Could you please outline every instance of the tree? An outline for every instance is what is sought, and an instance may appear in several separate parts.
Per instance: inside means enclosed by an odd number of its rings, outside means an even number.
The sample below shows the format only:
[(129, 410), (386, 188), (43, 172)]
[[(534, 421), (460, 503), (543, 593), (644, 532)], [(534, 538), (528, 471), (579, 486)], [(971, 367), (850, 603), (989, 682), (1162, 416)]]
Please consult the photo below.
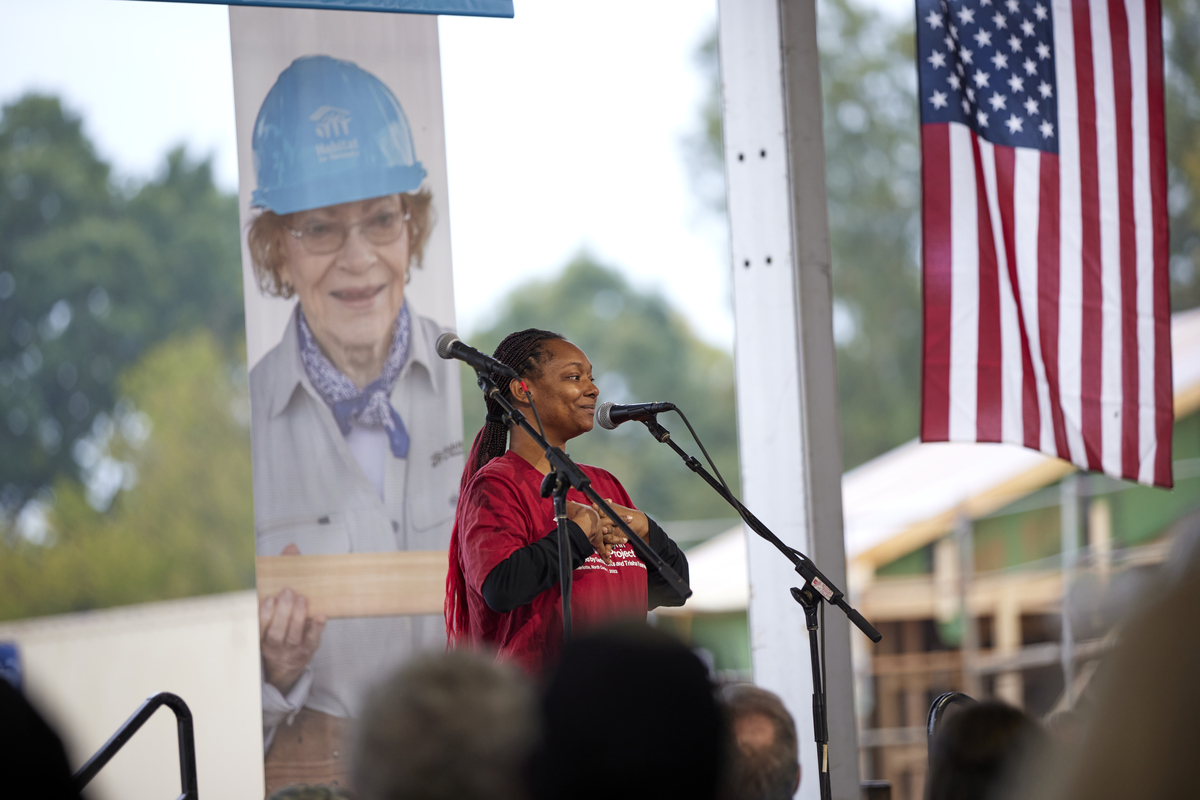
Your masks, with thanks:
[[(660, 400), (674, 402), (684, 410), (735, 493), (738, 485), (732, 362), (727, 354), (698, 340), (685, 321), (659, 294), (635, 291), (616, 271), (598, 264), (588, 254), (580, 254), (553, 280), (527, 283), (513, 290), (501, 303), (496, 322), (469, 337), (481, 349), (490, 353), (509, 332), (534, 327), (557, 331), (582, 348), (592, 362), (602, 401), (622, 402)], [(598, 429), (570, 443), (570, 453), (577, 461), (602, 466), (617, 475), (638, 505), (659, 520), (729, 518), (736, 514), (666, 447), (656, 442), (639, 424), (626, 424), (611, 432)], [(483, 425), (484, 405), (472, 371), (463, 367), (464, 430), (469, 438)], [(687, 442), (686, 427), (670, 414), (660, 419), (678, 441)], [(698, 447), (685, 448), (702, 459)]]
[(839, 390), (845, 467), (850, 468), (917, 436), (919, 419), (921, 330), (918, 260), (919, 232), (919, 172), (918, 123), (912, 33), (876, 11), (859, 8), (847, 0), (829, 0), (820, 7), (820, 36), (830, 229), (833, 266)]
[(1171, 276), (1172, 308), (1176, 311), (1200, 306), (1200, 200), (1197, 196), (1200, 191), (1200, 30), (1196, 23), (1200, 10), (1198, 0), (1166, 0), (1163, 4), (1165, 72), (1165, 108), (1168, 154), (1168, 208), (1171, 218)]
[(58, 477), (48, 510), (46, 538), (41, 544), (19, 539), (0, 557), (0, 620), (250, 588), (254, 586), (254, 547), (248, 400), (244, 358), (231, 364), (229, 355), (210, 333), (197, 331), (154, 347), (115, 381), (121, 402), (115, 414), (101, 416), (103, 452), (92, 453), (89, 463), (105, 458), (132, 477), (107, 511), (99, 511), (87, 500), (85, 487), (69, 476)]
[(6, 527), (33, 494), (64, 476), (78, 475), (74, 445), (92, 433), (97, 415), (110, 411), (116, 398), (114, 377), (159, 341), (202, 325), (227, 348), (243, 336), (237, 200), (216, 190), (208, 162), (191, 163), (180, 149), (169, 154), (161, 176), (141, 187), (118, 187), (82, 132), (81, 121), (52, 97), (29, 95), (4, 108), (0, 123), (0, 189), (0, 243), (0, 453), (0, 529)]

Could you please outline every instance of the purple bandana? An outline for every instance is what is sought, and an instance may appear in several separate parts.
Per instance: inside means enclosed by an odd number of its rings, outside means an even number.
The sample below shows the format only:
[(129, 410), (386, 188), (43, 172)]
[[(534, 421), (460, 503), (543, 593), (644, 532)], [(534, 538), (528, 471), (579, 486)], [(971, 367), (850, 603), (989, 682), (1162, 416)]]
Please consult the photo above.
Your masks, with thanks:
[(301, 359), (306, 373), (317, 392), (330, 408), (343, 435), (348, 435), (354, 422), (366, 427), (383, 428), (387, 433), (392, 453), (397, 458), (406, 458), (409, 447), (409, 436), (402, 420), (390, 401), (390, 396), (401, 370), (407, 359), (410, 339), (410, 315), (404, 302), (394, 325), (391, 346), (380, 377), (361, 390), (322, 353), (311, 332), (302, 309), (297, 315)]

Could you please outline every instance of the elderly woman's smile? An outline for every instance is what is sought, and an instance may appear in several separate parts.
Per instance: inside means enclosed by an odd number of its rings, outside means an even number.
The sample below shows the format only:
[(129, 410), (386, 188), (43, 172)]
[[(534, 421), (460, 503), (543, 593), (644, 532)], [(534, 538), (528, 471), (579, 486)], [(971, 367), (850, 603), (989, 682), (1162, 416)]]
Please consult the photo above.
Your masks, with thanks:
[(358, 289), (350, 288), (330, 291), (330, 294), (337, 299), (345, 303), (367, 306), (369, 302), (387, 287), (387, 284), (380, 284), (373, 287), (366, 287)]

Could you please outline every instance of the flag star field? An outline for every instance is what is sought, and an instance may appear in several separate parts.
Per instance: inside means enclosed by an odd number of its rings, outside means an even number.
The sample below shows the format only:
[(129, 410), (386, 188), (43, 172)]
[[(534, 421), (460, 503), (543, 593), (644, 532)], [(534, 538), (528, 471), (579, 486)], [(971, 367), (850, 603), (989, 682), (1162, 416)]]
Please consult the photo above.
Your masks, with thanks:
[(969, 126), (978, 135), (994, 144), (1058, 152), (1057, 100), (1052, 11), (1048, 0), (1024, 4), (1017, 0), (923, 0), (918, 5), (918, 56), (921, 90), (921, 115), (923, 124), (956, 122)]

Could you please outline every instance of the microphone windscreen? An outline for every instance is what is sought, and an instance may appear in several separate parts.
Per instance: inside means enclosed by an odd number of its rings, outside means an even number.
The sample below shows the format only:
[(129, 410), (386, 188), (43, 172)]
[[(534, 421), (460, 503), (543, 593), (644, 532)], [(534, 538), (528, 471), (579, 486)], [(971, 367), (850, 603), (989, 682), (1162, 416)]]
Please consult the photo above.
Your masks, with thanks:
[(444, 359), (453, 359), (452, 350), (454, 343), (460, 341), (459, 337), (453, 332), (446, 332), (439, 337), (436, 344), (436, 351), (439, 356)]
[(598, 407), (596, 413), (596, 421), (601, 427), (610, 430), (617, 428), (617, 423), (614, 423), (611, 418), (611, 409), (615, 403), (611, 402), (605, 402)]

